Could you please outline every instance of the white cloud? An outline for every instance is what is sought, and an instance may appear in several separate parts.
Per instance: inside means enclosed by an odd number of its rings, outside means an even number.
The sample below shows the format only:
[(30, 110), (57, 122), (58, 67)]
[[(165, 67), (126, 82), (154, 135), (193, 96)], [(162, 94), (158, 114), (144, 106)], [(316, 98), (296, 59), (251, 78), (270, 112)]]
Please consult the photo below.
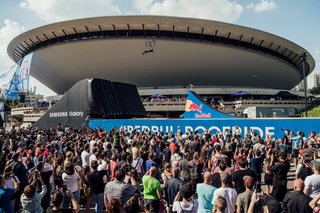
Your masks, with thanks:
[(318, 59), (320, 59), (320, 51), (315, 51), (315, 57)]
[(5, 18), (4, 23), (6, 25), (1, 28), (0, 29), (0, 62), (1, 60), (0, 67), (0, 73), (4, 72), (6, 70), (11, 67), (15, 63), (8, 57), (7, 52), (7, 47), (11, 40), (25, 30), (26, 29), (22, 26), (21, 26), (16, 22), (12, 21), (8, 19), (6, 19)]
[(277, 8), (277, 4), (272, 0), (270, 2), (267, 0), (261, 0), (261, 2), (256, 4), (251, 3), (245, 7), (248, 9), (253, 9), (257, 12), (260, 12), (268, 10), (272, 10)]
[(162, 15), (175, 16), (208, 19), (221, 21), (228, 22), (234, 22), (240, 18), (244, 11), (243, 7), (235, 1), (223, 0), (165, 0), (162, 2), (154, 2), (154, 0), (136, 0), (132, 8), (137, 11), (141, 14), (152, 15)]
[(20, 7), (31, 11), (42, 20), (49, 22), (54, 22), (80, 18), (101, 16), (114, 15), (119, 15), (121, 14), (118, 6), (113, 5), (111, 0), (66, 0), (21, 0)]

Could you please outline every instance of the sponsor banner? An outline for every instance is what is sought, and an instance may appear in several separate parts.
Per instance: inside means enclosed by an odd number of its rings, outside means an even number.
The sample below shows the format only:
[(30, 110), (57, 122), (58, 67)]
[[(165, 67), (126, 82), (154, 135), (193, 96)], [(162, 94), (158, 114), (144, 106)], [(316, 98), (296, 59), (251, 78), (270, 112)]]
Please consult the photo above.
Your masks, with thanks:
[(193, 92), (189, 91), (188, 93), (188, 97), (186, 103), (185, 111), (184, 116), (185, 119), (204, 119), (223, 118), (233, 118), (238, 119), (237, 117), (233, 117), (222, 113), (215, 110), (199, 97)]
[(182, 132), (198, 130), (200, 134), (206, 129), (211, 130), (212, 135), (218, 131), (223, 132), (230, 129), (234, 130), (237, 125), (240, 129), (242, 138), (244, 138), (245, 133), (251, 129), (263, 138), (270, 134), (276, 139), (284, 136), (284, 132), (280, 129), (282, 128), (290, 130), (294, 130), (295, 134), (299, 130), (305, 133), (305, 135), (312, 131), (318, 132), (320, 124), (320, 118), (287, 118), (257, 119), (244, 119), (240, 118), (238, 119), (210, 119), (212, 120), (205, 119), (201, 120), (195, 119), (157, 119), (125, 120), (89, 120), (89, 126), (92, 128), (103, 128), (108, 131), (115, 127), (119, 128), (124, 128), (131, 132), (135, 128), (139, 131), (143, 131), (145, 128), (155, 132), (163, 131), (164, 133), (172, 131), (177, 132), (179, 126)]
[(10, 82), (6, 93), (5, 94), (5, 98), (9, 99), (18, 100), (18, 73), (20, 69), (19, 70), (19, 66), (18, 66), (15, 73), (14, 74), (11, 81)]
[(19, 93), (23, 93), (28, 92), (29, 87), (29, 83), (30, 69), (33, 53), (31, 53), (24, 57), (23, 61), (22, 61), (20, 69), (18, 75), (18, 91)]

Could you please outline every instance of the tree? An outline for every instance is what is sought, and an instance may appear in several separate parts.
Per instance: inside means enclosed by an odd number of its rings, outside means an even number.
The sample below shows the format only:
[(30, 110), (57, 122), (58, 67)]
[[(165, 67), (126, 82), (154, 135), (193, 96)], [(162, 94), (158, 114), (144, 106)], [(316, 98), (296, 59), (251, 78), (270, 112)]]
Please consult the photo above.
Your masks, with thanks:
[(309, 88), (309, 92), (313, 94), (313, 95), (318, 94), (320, 94), (320, 84), (319, 86), (311, 88), (310, 90)]
[(4, 104), (4, 111), (11, 111), (11, 108), (17, 105), (18, 105), (18, 101), (17, 100), (5, 99)]
[(302, 92), (306, 91), (302, 88), (301, 87), (298, 91)]

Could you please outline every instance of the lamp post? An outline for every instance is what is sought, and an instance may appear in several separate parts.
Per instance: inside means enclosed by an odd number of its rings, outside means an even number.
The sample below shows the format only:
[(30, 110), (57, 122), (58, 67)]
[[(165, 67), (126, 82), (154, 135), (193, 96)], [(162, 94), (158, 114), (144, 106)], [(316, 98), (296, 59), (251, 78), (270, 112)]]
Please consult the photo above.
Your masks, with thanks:
[(307, 53), (303, 52), (301, 54), (301, 60), (303, 60), (302, 65), (303, 65), (303, 69), (304, 85), (305, 101), (305, 117), (307, 117), (307, 90), (306, 79), (305, 68), (306, 54)]
[(190, 90), (192, 91), (192, 89), (193, 85), (191, 84), (189, 84), (191, 88)]

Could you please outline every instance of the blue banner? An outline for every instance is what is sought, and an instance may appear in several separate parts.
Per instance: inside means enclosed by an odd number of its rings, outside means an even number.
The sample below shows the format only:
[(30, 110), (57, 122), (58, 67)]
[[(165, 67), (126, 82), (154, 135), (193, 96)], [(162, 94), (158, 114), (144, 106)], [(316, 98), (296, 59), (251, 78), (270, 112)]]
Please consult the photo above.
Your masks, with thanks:
[(4, 102), (0, 102), (0, 112), (3, 111), (4, 111)]
[(23, 93), (28, 92), (29, 88), (29, 83), (30, 69), (33, 53), (31, 53), (24, 57), (23, 62), (22, 60), (20, 71), (19, 69), (18, 82), (18, 93)]
[(163, 131), (164, 133), (172, 131), (177, 132), (179, 126), (182, 132), (198, 130), (200, 134), (206, 129), (210, 130), (213, 135), (218, 131), (223, 132), (231, 128), (234, 133), (235, 126), (239, 127), (241, 131), (241, 136), (244, 137), (245, 133), (251, 129), (263, 138), (270, 134), (274, 135), (276, 139), (284, 136), (284, 132), (280, 129), (282, 128), (295, 131), (300, 130), (306, 134), (307, 136), (308, 132), (319, 130), (320, 122), (320, 118), (289, 118), (279, 119), (275, 118), (267, 119), (256, 119), (233, 118), (229, 119), (208, 119), (204, 120), (192, 119), (157, 119), (125, 120), (89, 120), (89, 127), (94, 128), (100, 127), (110, 131), (112, 128), (117, 127), (118, 129), (123, 128), (131, 131), (136, 128), (139, 131), (146, 129), (156, 132)]
[(18, 75), (20, 66), (17, 66), (17, 69), (12, 78), (9, 84), (9, 86), (5, 95), (5, 98), (9, 99), (18, 100)]
[(189, 91), (188, 93), (188, 97), (186, 103), (185, 111), (184, 116), (185, 119), (207, 119), (220, 118), (224, 118), (228, 119), (229, 118), (233, 118), (237, 119), (239, 118), (227, 115), (215, 110), (205, 103), (206, 102), (199, 97), (197, 97), (196, 93)]

